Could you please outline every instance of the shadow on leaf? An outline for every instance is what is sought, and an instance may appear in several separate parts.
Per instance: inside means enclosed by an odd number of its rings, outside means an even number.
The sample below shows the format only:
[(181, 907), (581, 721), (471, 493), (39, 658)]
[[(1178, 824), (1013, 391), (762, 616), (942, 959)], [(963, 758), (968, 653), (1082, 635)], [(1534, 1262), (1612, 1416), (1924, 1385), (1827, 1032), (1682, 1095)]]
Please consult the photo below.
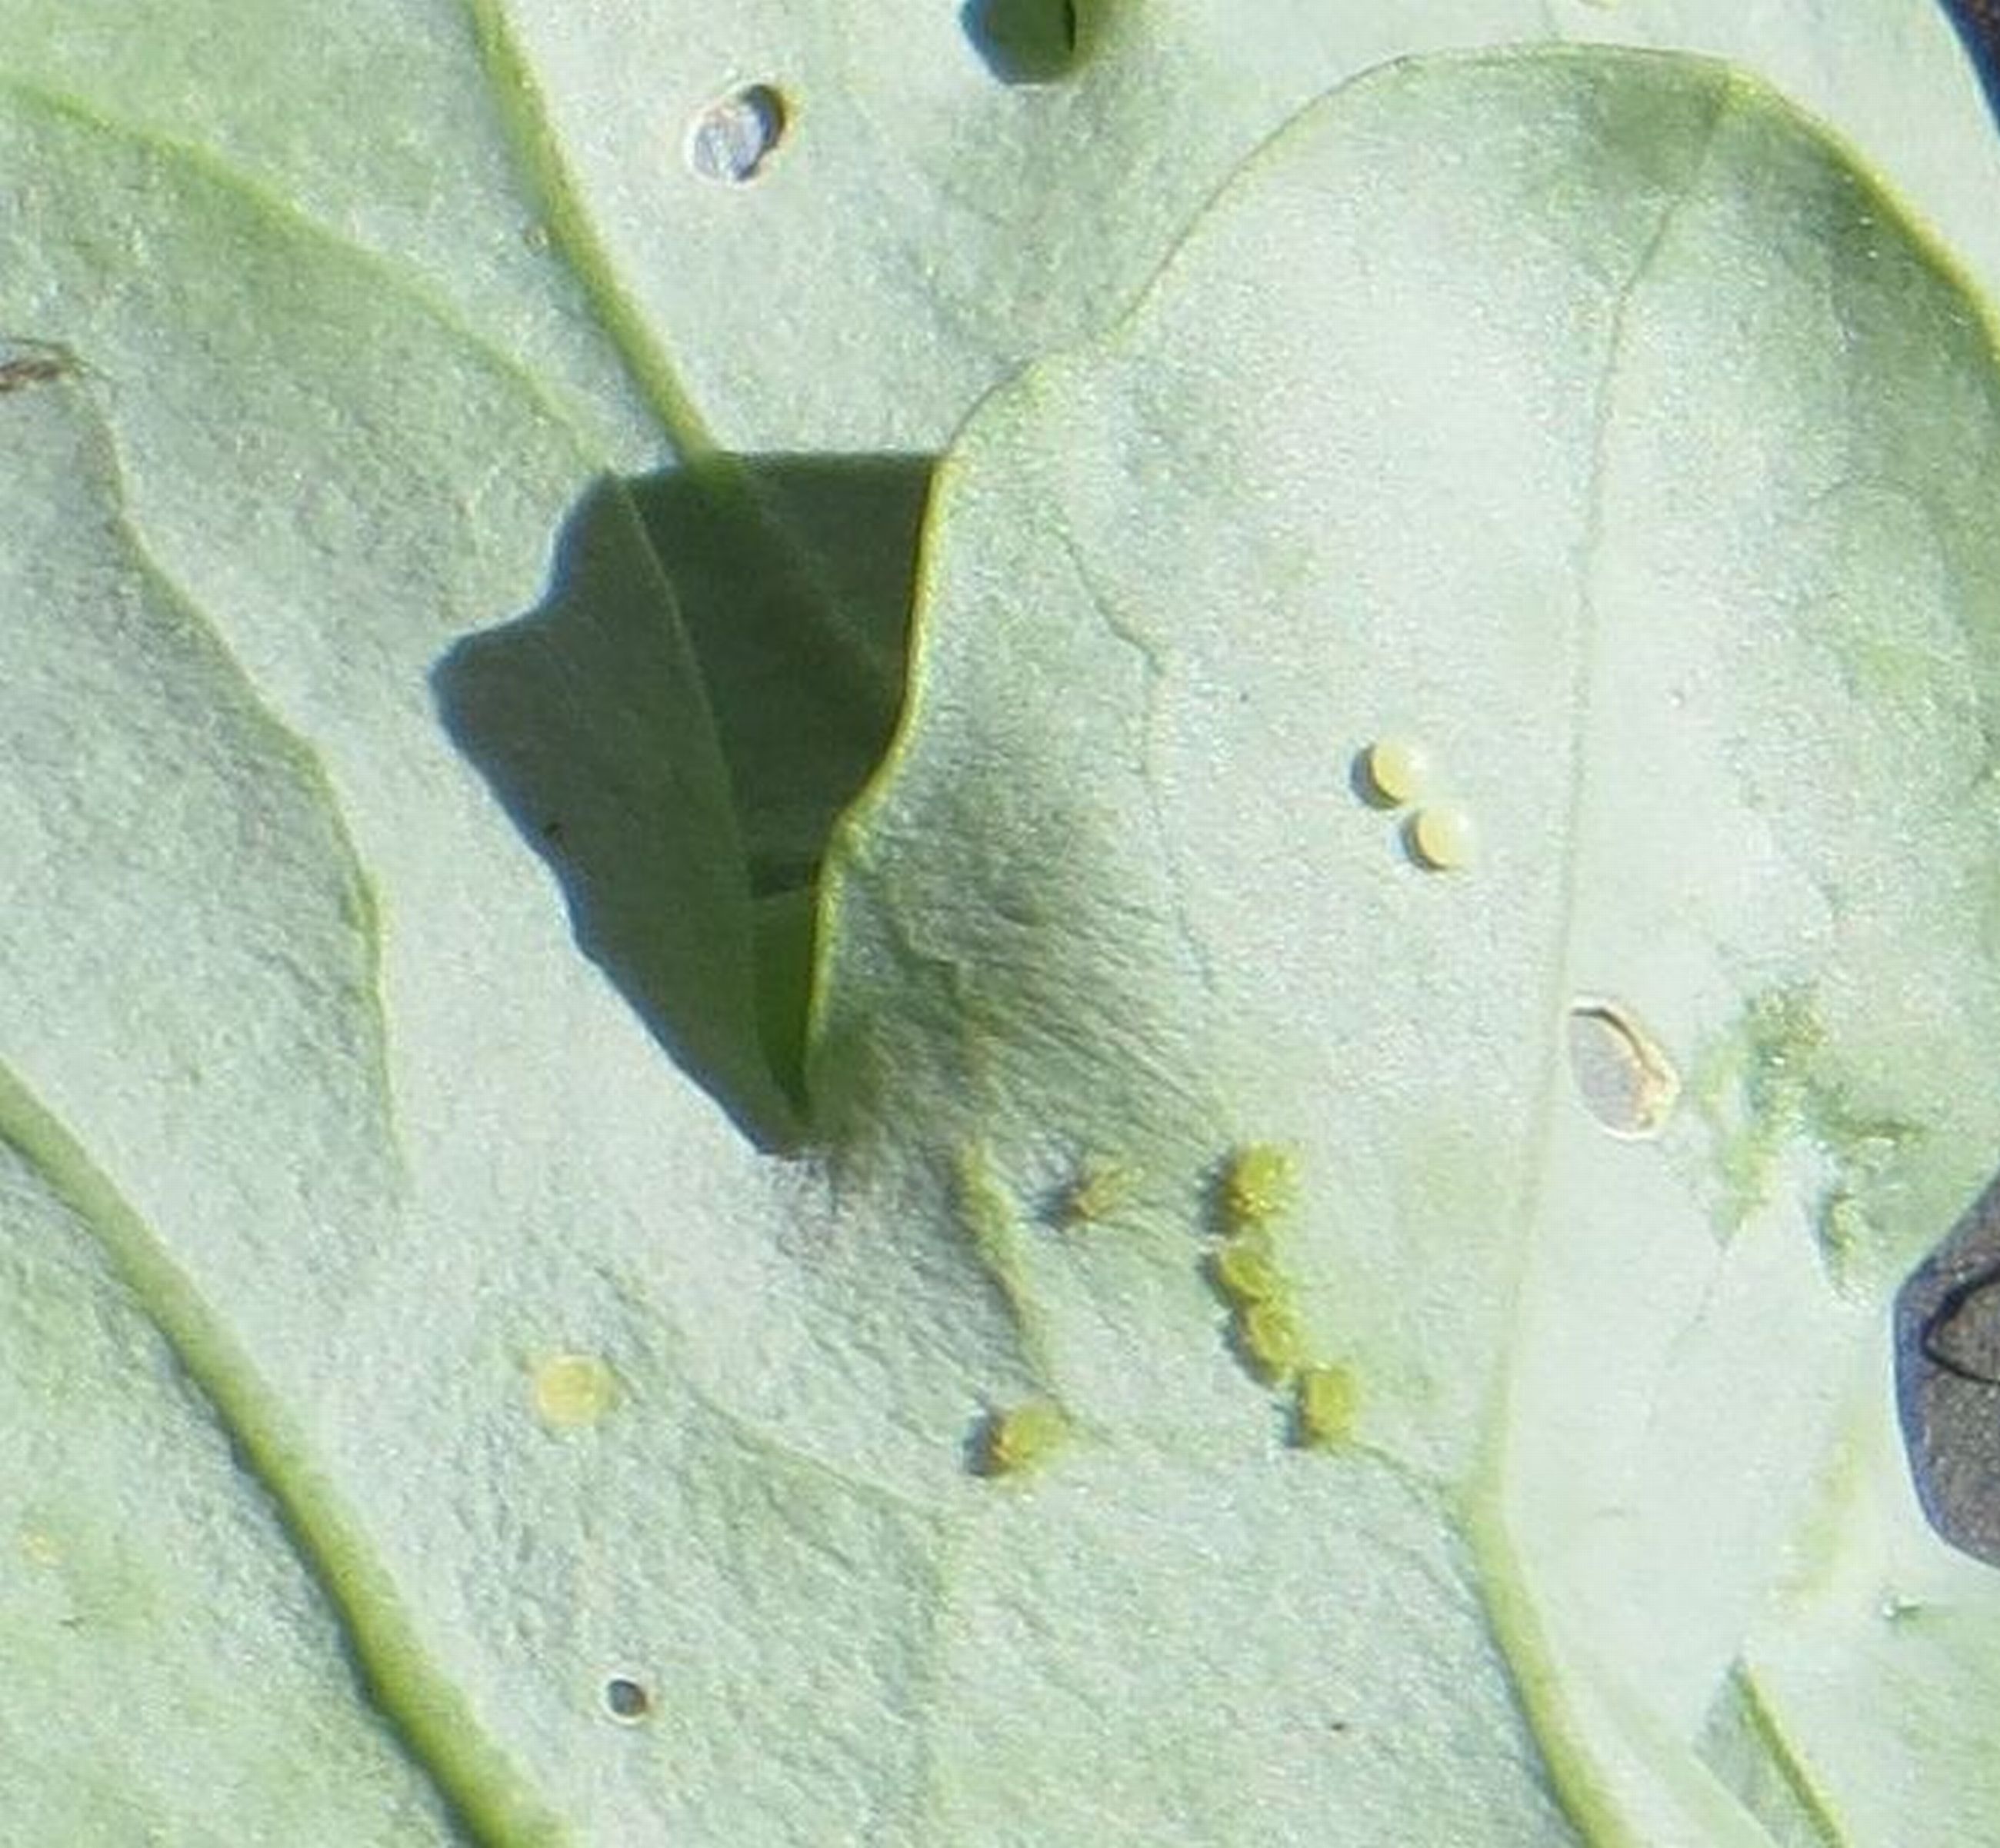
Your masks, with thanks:
[(1990, 107), (2000, 116), (2000, 0), (1945, 0), (1946, 6), (1978, 75)]
[(794, 1145), (804, 1133), (804, 1033), (810, 990), (817, 876), (834, 823), (883, 758), (902, 706), (918, 530), (933, 464), (928, 457), (742, 459), (593, 486), (564, 524), (547, 596), (530, 612), (455, 645), (434, 670), (434, 689), (445, 726), (563, 888), (576, 938), (667, 1051), (764, 1147)]

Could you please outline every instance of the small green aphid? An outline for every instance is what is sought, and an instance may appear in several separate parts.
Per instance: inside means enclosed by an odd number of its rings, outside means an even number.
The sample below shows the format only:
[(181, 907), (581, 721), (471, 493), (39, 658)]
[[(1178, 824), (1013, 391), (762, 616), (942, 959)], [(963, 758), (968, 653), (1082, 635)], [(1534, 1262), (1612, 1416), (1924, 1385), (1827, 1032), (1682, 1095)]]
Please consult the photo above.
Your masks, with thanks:
[(1127, 1163), (1113, 1160), (1094, 1159), (1086, 1163), (1063, 1194), (1058, 1205), (1057, 1218), (1064, 1228), (1095, 1224), (1113, 1217), (1130, 1201), (1137, 1177), (1137, 1171)]
[(1289, 1149), (1272, 1143), (1256, 1143), (1240, 1146), (1231, 1154), (1222, 1177), (1220, 1199), (1225, 1231), (1233, 1233), (1267, 1225), (1285, 1213), (1296, 1200), (1298, 1187), (1296, 1159)]
[(1061, 1406), (1052, 1400), (1037, 1398), (991, 1414), (985, 1425), (980, 1465), (981, 1473), (991, 1475), (1016, 1474), (1040, 1464), (1066, 1441), (1071, 1433), (1070, 1420)]
[(1259, 1231), (1251, 1231), (1231, 1236), (1216, 1248), (1211, 1259), (1211, 1273), (1217, 1287), (1229, 1302), (1239, 1307), (1276, 1298), (1284, 1287), (1269, 1240)]
[(1285, 1384), (1297, 1373), (1304, 1358), (1302, 1336), (1289, 1308), (1276, 1300), (1248, 1302), (1239, 1309), (1234, 1322), (1238, 1342), (1252, 1370), (1267, 1384), (1276, 1385)]
[(1349, 1370), (1340, 1365), (1322, 1364), (1306, 1368), (1300, 1373), (1296, 1384), (1295, 1441), (1304, 1448), (1324, 1448), (1341, 1444), (1351, 1438), (1358, 1399), (1357, 1384)]

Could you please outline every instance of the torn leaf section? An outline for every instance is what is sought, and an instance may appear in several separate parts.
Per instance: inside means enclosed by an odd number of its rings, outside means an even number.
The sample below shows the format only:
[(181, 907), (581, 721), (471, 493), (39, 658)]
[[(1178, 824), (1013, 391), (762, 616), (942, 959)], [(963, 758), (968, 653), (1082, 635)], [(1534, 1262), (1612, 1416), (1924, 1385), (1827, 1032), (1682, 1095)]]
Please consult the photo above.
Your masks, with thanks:
[(966, 0), (960, 14), (967, 39), (996, 78), (1009, 85), (1040, 85), (1057, 82), (1069, 73), (1078, 57), (1079, 43), (1078, 0)]
[(582, 498), (561, 534), (546, 597), (528, 613), (460, 640), (436, 665), (432, 683), (446, 727), (561, 884), (579, 948), (597, 963), (667, 1052), (765, 1146), (782, 1146), (796, 1137), (796, 1107), (779, 1084), (761, 1038), (756, 1000), (756, 930), (741, 833), (703, 674), (677, 603), (625, 484), (603, 480)]

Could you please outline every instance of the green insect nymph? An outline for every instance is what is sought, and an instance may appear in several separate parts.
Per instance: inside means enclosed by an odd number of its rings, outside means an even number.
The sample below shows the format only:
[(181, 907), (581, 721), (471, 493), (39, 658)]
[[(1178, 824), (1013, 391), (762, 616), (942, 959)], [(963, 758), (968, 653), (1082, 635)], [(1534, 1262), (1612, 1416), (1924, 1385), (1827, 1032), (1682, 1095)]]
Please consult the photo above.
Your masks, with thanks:
[(1298, 1372), (1304, 1358), (1304, 1340), (1291, 1309), (1277, 1301), (1250, 1303), (1241, 1309), (1234, 1322), (1238, 1340), (1252, 1371), (1269, 1385), (1283, 1385)]
[(985, 1423), (979, 1464), (981, 1473), (993, 1476), (1017, 1475), (1040, 1464), (1065, 1443), (1072, 1432), (1070, 1420), (1061, 1406), (1051, 1399), (1036, 1399), (991, 1413)]
[(1241, 1309), (1251, 1304), (1276, 1299), (1285, 1287), (1268, 1238), (1259, 1232), (1240, 1233), (1223, 1242), (1210, 1259), (1210, 1269), (1216, 1286), (1231, 1305)]
[(1359, 1391), (1350, 1370), (1338, 1364), (1317, 1364), (1305, 1368), (1297, 1378), (1295, 1406), (1295, 1439), (1301, 1448), (1327, 1448), (1346, 1442), (1352, 1435)]
[(1299, 1190), (1297, 1160), (1290, 1149), (1273, 1143), (1253, 1143), (1239, 1146), (1229, 1156), (1221, 1177), (1218, 1201), (1225, 1231), (1232, 1234), (1268, 1225), (1286, 1213), (1294, 1203)]

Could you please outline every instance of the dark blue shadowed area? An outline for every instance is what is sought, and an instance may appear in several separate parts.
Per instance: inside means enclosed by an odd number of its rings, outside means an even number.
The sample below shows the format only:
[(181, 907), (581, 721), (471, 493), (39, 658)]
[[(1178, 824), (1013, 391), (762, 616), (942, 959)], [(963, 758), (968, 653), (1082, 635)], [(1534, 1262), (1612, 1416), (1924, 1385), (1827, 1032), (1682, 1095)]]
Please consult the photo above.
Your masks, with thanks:
[[(1944, 0), (1944, 4), (1977, 69), (1991, 109), (2000, 117), (2000, 0)], [(2000, 210), (2000, 201), (1996, 201), (1995, 210)]]

